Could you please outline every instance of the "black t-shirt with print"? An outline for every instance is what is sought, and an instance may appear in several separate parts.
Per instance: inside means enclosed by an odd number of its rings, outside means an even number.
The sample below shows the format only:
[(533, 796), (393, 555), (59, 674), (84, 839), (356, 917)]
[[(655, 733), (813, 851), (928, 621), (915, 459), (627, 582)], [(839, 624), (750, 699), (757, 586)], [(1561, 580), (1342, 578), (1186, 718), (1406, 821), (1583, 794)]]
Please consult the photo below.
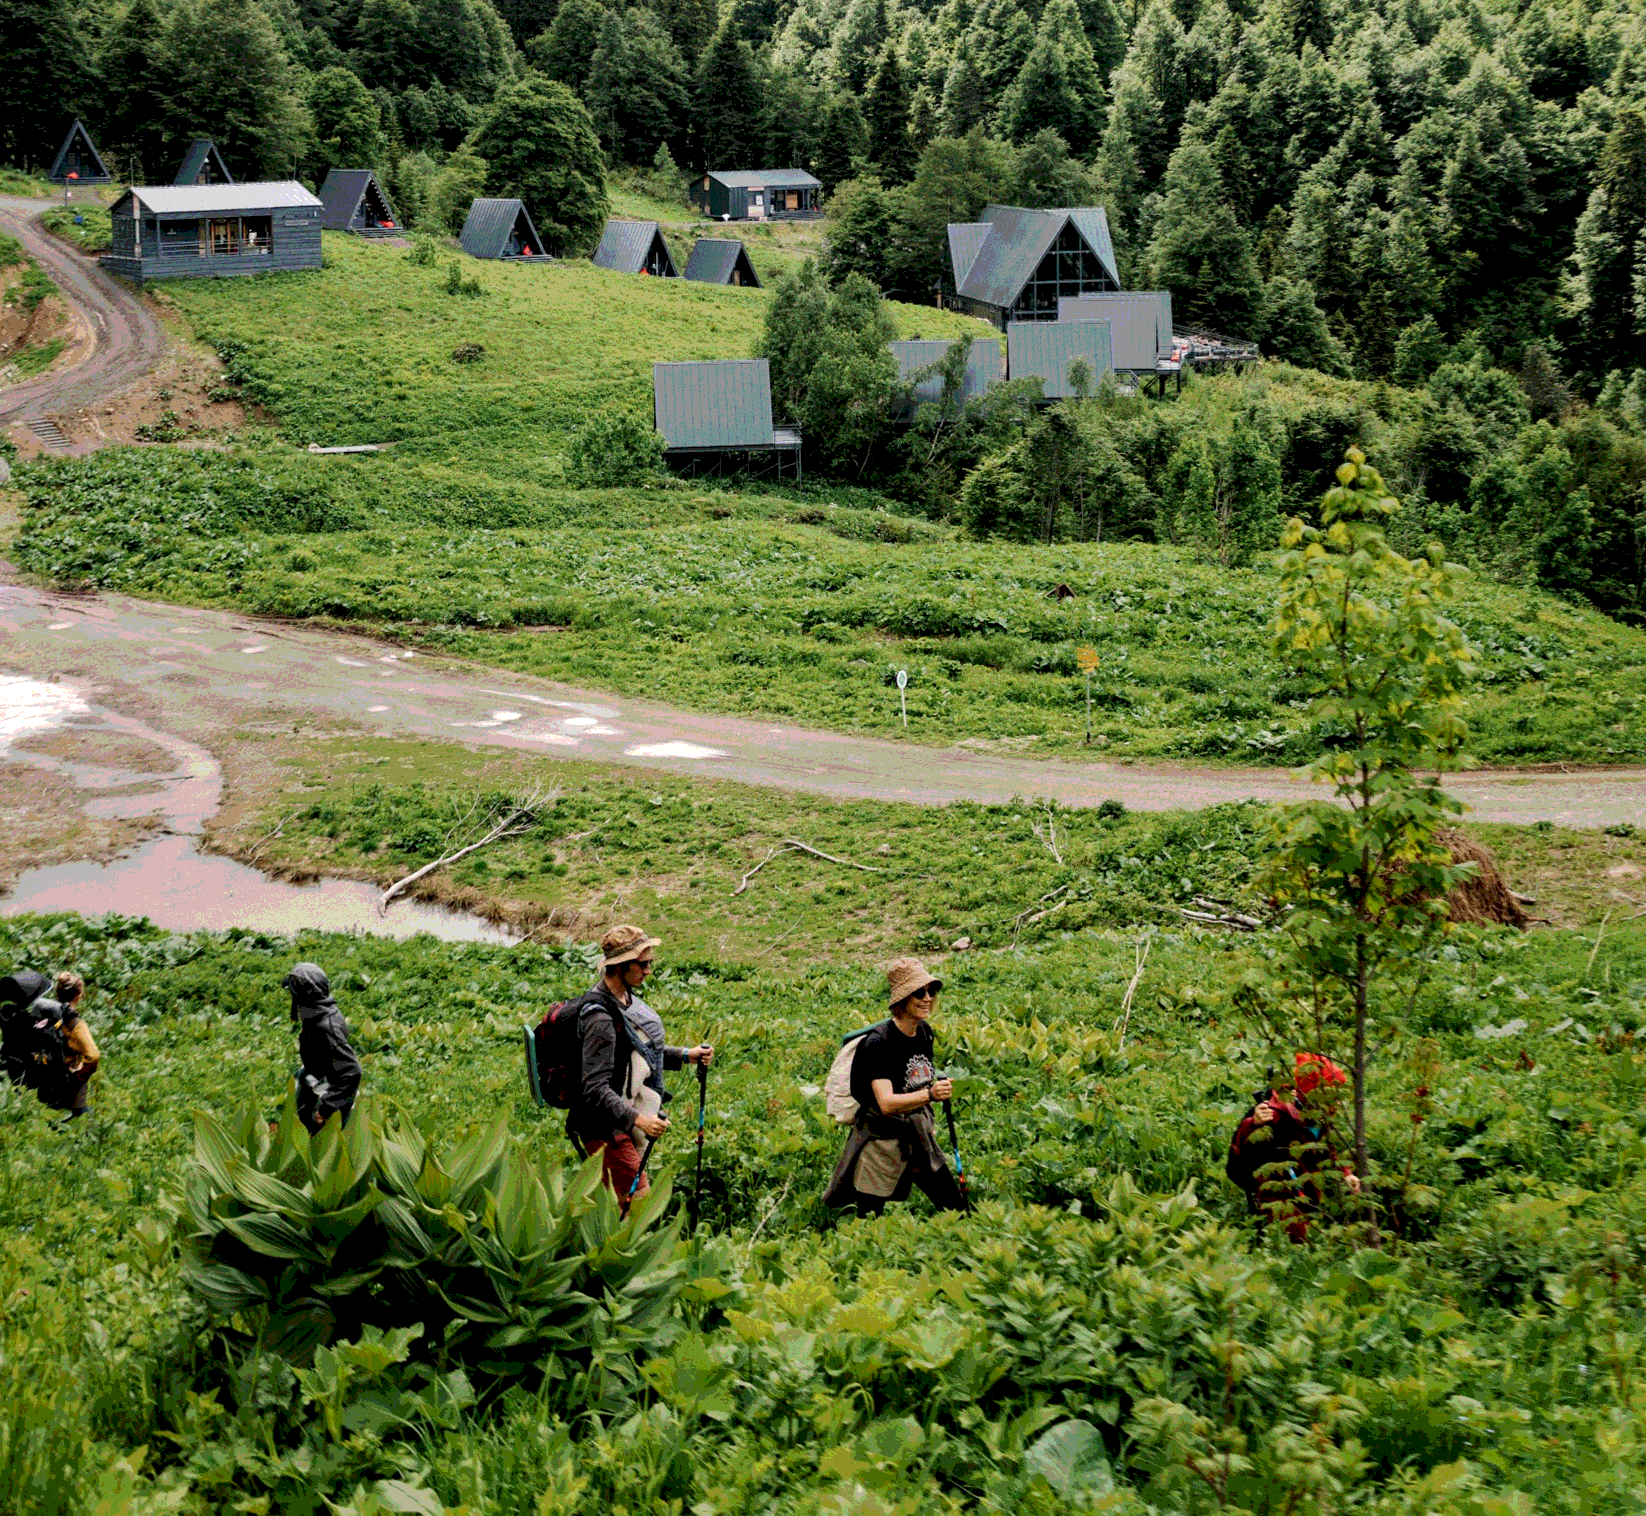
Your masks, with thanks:
[(864, 1109), (872, 1114), (879, 1112), (871, 1090), (875, 1079), (889, 1079), (894, 1094), (904, 1094), (928, 1087), (934, 1080), (934, 1039), (929, 1025), (921, 1023), (912, 1036), (902, 1034), (889, 1019), (867, 1034), (857, 1050), (852, 1067), (852, 1094)]

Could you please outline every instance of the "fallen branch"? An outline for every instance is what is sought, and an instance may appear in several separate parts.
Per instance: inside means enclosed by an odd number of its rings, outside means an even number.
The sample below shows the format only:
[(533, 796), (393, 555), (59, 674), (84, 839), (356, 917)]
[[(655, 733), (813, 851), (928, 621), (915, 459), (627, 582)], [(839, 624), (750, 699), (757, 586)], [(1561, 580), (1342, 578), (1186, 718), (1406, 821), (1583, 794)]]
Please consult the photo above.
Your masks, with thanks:
[[(1065, 883), (1042, 895), (1037, 902), (1018, 915), (1014, 921), (1013, 947), (1016, 946), (1021, 929), (1024, 925), (1036, 923), (1068, 904), (1068, 899), (1047, 907), (1044, 903), (1071, 889), (1072, 885)], [(1045, 908), (1037, 910), (1036, 906), (1045, 906)]]
[(1121, 1019), (1119, 1025), (1119, 1041), (1117, 1051), (1123, 1051), (1125, 1037), (1136, 991), (1142, 978), (1152, 944), (1152, 936), (1144, 935), (1134, 945), (1135, 972), (1128, 985), (1123, 998)]
[(526, 834), (538, 825), (537, 810), (555, 798), (558, 791), (554, 790), (546, 794), (534, 793), (516, 805), (513, 811), (481, 838), (431, 861), (391, 885), (380, 897), (378, 905), (379, 914), (384, 916), (391, 901), (413, 884), (440, 868), (457, 861), (497, 841)]
[(882, 868), (865, 865), (828, 854), (796, 839), (784, 839), (781, 845), (770, 850), (767, 857), (743, 875), (738, 886), (732, 892), (733, 896), (742, 895), (752, 878), (768, 864), (787, 852), (800, 851), (832, 863), (861, 871), (879, 874), (888, 872)]
[(1046, 822), (1044, 831), (1038, 819), (1030, 819), (1031, 831), (1053, 857), (1058, 866), (1062, 867), (1064, 863), (1058, 846), (1055, 822), (1055, 815), (1050, 804), (1045, 807)]
[(273, 840), (282, 836), (285, 821), (291, 818), (296, 812), (287, 812), (279, 821), (274, 829), (268, 833), (259, 841), (246, 860), (248, 866), (255, 866), (256, 861), (267, 844)]
[(1195, 897), (1192, 904), (1198, 909), (1178, 908), (1179, 914), (1198, 924), (1221, 926), (1247, 932), (1261, 930), (1264, 924), (1257, 918), (1229, 909), (1219, 902)]

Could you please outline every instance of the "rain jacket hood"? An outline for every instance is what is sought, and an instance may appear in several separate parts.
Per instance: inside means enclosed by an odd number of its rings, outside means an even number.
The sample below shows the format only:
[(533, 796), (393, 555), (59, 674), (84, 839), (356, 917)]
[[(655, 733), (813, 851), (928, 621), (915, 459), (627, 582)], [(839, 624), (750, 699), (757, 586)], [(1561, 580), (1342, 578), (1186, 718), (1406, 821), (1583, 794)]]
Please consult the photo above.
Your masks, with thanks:
[(331, 995), (328, 976), (318, 965), (302, 962), (297, 964), (281, 983), (290, 992), (293, 1002), (292, 1011), (293, 1019), (312, 1020), (330, 1012), (337, 1013), (338, 1007)]

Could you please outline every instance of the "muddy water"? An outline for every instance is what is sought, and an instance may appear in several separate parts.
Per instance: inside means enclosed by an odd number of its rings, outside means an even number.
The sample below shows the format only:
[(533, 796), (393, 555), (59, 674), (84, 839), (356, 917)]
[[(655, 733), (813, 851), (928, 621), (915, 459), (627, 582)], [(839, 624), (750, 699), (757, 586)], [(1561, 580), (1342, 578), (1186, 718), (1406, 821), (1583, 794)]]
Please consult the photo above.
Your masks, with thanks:
[[(220, 801), (221, 771), (209, 752), (197, 745), (93, 705), (70, 686), (0, 674), (0, 755), (64, 775), (85, 795), (84, 808), (90, 815), (132, 817), (159, 814), (166, 830), (108, 864), (80, 861), (25, 871), (12, 891), (0, 900), (0, 916), (67, 911), (90, 917), (110, 913), (147, 917), (160, 927), (173, 931), (243, 929), (285, 934), (306, 930), (351, 931), (401, 938), (425, 932), (443, 939), (503, 944), (515, 940), (511, 934), (481, 918), (414, 901), (398, 901), (380, 916), (375, 889), (362, 881), (328, 880), (306, 886), (277, 881), (235, 861), (200, 853), (195, 841)], [(87, 751), (98, 751), (92, 734), (110, 734), (142, 749), (157, 749), (167, 762), (135, 768), (42, 752), (18, 745), (22, 740), (55, 733), (84, 734)], [(52, 745), (74, 751), (73, 741)]]

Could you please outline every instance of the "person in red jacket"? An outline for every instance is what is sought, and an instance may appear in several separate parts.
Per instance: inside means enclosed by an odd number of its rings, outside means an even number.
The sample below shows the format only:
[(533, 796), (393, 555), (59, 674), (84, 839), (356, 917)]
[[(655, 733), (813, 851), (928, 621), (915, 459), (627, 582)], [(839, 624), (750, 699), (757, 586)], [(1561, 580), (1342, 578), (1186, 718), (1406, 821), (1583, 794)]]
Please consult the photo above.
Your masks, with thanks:
[(1291, 1240), (1301, 1242), (1308, 1236), (1308, 1216), (1318, 1205), (1324, 1191), (1324, 1170), (1338, 1168), (1348, 1189), (1358, 1194), (1360, 1179), (1331, 1152), (1321, 1088), (1346, 1085), (1349, 1078), (1341, 1068), (1321, 1053), (1299, 1052), (1294, 1058), (1294, 1076), (1290, 1090), (1271, 1088), (1263, 1092), (1241, 1120), (1231, 1140), (1226, 1166), (1227, 1177), (1245, 1192), (1252, 1213), (1283, 1223)]

